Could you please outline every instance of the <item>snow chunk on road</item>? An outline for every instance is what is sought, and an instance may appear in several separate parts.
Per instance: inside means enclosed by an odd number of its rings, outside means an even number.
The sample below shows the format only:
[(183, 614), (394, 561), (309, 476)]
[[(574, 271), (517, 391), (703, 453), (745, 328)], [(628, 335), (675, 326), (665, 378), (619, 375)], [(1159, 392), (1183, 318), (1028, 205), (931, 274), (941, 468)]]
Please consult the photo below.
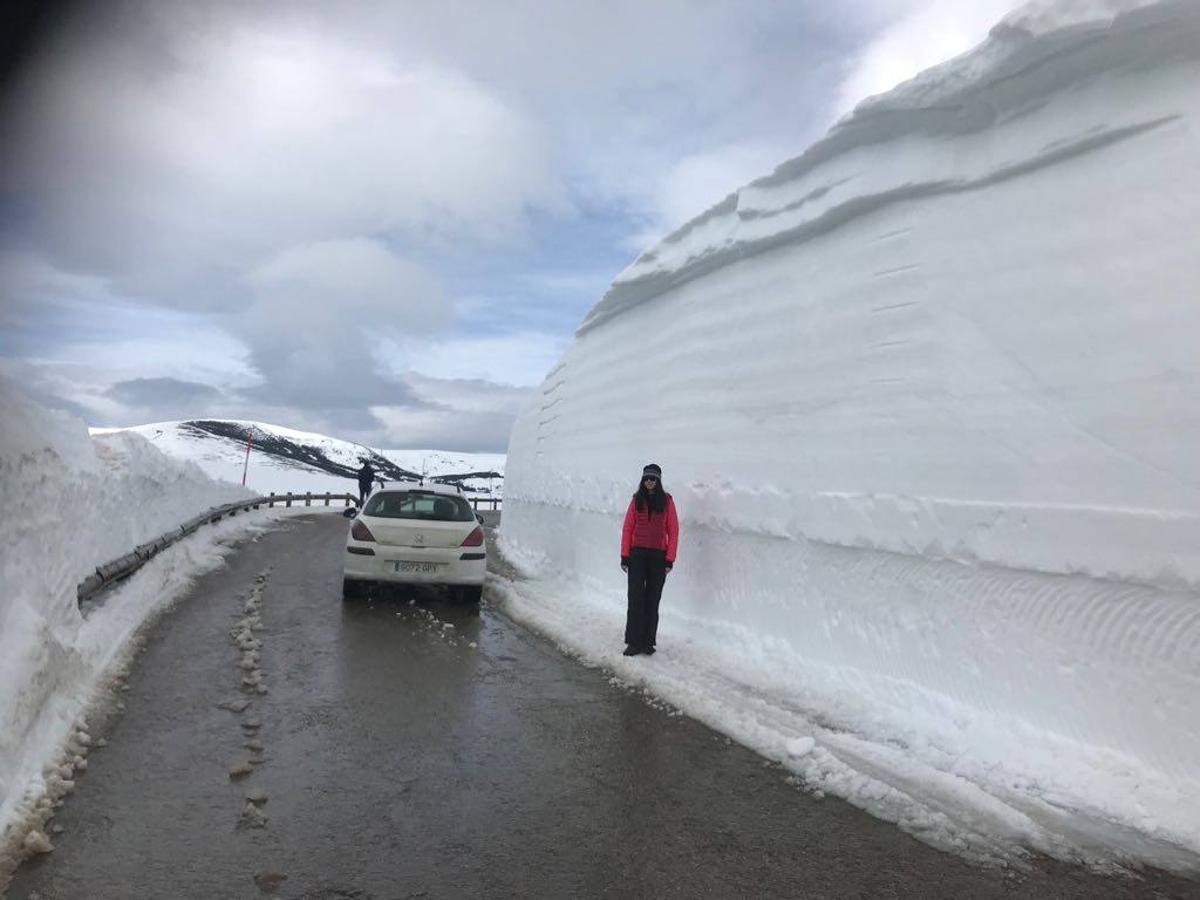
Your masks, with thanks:
[(815, 747), (815, 740), (810, 736), (806, 736), (793, 739), (787, 742), (786, 747), (787, 752), (790, 757), (795, 758), (804, 756), (810, 753)]

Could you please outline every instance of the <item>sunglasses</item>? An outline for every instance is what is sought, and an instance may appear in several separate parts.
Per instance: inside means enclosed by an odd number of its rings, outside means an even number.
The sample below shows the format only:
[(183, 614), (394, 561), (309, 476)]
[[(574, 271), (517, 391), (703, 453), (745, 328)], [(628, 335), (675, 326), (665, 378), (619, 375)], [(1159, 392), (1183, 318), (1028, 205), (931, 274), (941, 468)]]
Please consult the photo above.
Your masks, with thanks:
[(643, 477), (643, 481), (649, 481), (657, 483), (661, 480), (656, 476), (648, 475)]

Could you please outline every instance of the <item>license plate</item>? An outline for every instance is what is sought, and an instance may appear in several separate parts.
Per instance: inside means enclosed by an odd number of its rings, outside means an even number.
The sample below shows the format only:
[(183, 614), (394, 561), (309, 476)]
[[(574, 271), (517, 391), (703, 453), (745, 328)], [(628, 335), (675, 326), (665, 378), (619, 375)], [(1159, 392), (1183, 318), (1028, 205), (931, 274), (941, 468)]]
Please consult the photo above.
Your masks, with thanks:
[(394, 563), (396, 573), (419, 573), (424, 574), (435, 573), (441, 568), (441, 564), (430, 562), (420, 562), (398, 561)]

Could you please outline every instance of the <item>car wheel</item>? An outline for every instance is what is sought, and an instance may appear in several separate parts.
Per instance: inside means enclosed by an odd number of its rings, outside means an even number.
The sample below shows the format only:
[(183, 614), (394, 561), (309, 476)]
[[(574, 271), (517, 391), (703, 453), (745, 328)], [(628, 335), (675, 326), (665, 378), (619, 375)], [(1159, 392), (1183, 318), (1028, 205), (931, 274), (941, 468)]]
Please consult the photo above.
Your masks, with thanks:
[(362, 581), (353, 579), (345, 578), (343, 582), (342, 597), (347, 601), (359, 599), (365, 595), (366, 591), (366, 583)]
[(482, 586), (478, 585), (464, 585), (458, 587), (456, 593), (459, 602), (470, 604), (478, 604), (481, 602), (482, 590)]

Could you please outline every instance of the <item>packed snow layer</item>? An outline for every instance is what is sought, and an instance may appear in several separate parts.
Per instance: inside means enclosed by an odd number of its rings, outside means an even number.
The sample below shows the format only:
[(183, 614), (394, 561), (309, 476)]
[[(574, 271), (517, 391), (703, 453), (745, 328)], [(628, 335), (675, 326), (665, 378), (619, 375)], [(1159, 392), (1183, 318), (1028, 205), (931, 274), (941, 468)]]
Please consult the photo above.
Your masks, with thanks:
[[(767, 698), (840, 738), (842, 755), (919, 806), (935, 803), (949, 833), (980, 834), (1074, 858), (1143, 860), (1194, 871), (1200, 858), (1200, 383), (1197, 229), (1200, 199), (1200, 3), (1040, 2), (1008, 17), (981, 47), (863, 105), (804, 154), (741, 190), (637, 259), (596, 306), (512, 433), (501, 544), (537, 579), (572, 578), (558, 602), (580, 621), (608, 616), (610, 642), (619, 644), (623, 583), (617, 559), (621, 516), (644, 462), (659, 462), (681, 513), (683, 537), (664, 600), (660, 646), (691, 647), (700, 685), (724, 684)], [(829, 788), (902, 822), (870, 789), (843, 779)], [(529, 603), (536, 618), (555, 620), (548, 603)], [(1000, 828), (1031, 814), (1037, 828)], [(792, 720), (778, 740), (796, 738)]]
[(0, 863), (12, 838), (48, 786), (43, 768), (77, 734), (81, 718), (104, 672), (119, 659), (130, 637), (147, 618), (181, 593), (195, 574), (219, 564), (230, 540), (270, 521), (270, 513), (250, 514), (197, 533), (156, 556), (85, 619), (77, 607), (76, 586), (100, 564), (108, 562), (209, 508), (250, 495), (239, 486), (213, 481), (194, 465), (169, 459), (137, 435), (122, 433), (90, 437), (83, 423), (66, 414), (43, 410), (20, 395), (13, 384), (0, 378), (0, 495), (5, 499), (0, 535)]
[[(240, 485), (245, 469), (247, 487), (260, 494), (298, 492), (357, 493), (356, 479), (335, 475), (292, 460), (269, 455), (252, 446), (247, 467), (245, 443), (227, 439), (186, 427), (186, 422), (160, 422), (123, 429), (91, 428), (93, 436), (126, 431), (140, 435), (169, 457), (195, 463), (212, 478)], [(377, 451), (384, 457), (404, 469), (433, 477), (478, 472), (496, 472), (501, 476), (495, 479), (479, 478), (468, 480), (464, 486), (469, 494), (502, 496), (505, 465), (504, 454), (460, 453), (438, 450), (403, 449)], [(331, 461), (357, 470), (362, 455), (371, 451), (361, 445), (322, 434), (302, 431), (260, 422), (240, 423), (303, 446), (314, 448)]]

